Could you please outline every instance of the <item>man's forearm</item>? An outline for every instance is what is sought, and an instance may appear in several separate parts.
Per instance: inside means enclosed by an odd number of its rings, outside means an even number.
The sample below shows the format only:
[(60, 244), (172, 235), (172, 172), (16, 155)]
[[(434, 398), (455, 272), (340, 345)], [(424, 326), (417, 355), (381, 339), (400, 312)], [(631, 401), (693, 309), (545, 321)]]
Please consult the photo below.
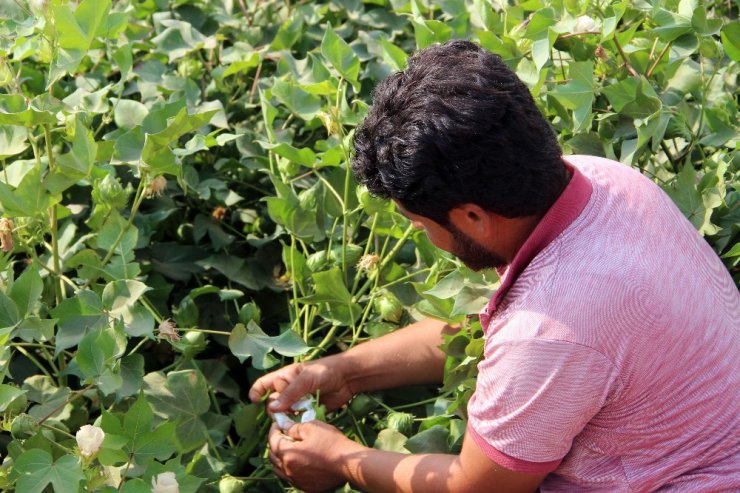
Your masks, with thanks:
[(356, 393), (416, 384), (442, 382), (445, 354), (438, 348), (444, 341), (441, 333), (453, 333), (457, 330), (444, 322), (433, 319), (426, 319), (377, 339), (363, 343), (338, 356), (338, 362), (351, 389)]
[(344, 452), (340, 463), (342, 477), (354, 486), (366, 492), (400, 492), (449, 493), (462, 490), (457, 487), (467, 483), (458, 464), (460, 456), (441, 454), (418, 454), (410, 455), (368, 448), (358, 445)]

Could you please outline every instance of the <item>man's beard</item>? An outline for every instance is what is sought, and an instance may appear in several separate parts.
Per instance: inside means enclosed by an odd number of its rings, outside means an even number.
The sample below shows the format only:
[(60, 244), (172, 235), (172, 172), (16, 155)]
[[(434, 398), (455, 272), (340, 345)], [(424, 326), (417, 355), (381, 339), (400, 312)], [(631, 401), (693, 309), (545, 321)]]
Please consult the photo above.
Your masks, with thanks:
[(503, 267), (508, 263), (501, 257), (485, 248), (463, 233), (458, 229), (450, 224), (448, 228), (453, 238), (453, 244), (451, 253), (457, 257), (470, 269), (474, 271), (479, 271), (485, 269)]

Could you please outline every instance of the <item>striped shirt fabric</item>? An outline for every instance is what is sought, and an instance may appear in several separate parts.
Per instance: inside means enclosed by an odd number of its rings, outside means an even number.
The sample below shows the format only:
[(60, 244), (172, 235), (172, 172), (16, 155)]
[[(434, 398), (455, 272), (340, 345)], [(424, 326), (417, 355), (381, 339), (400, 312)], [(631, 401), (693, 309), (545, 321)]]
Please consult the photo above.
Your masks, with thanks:
[(481, 314), (486, 340), (475, 393), (468, 406), (470, 436), (490, 459), (510, 470), (547, 474), (540, 491), (637, 491), (740, 491), (740, 294), (723, 263), (662, 190), (634, 169), (606, 159), (587, 156), (566, 156), (572, 176), (568, 186), (503, 272), (501, 286)]

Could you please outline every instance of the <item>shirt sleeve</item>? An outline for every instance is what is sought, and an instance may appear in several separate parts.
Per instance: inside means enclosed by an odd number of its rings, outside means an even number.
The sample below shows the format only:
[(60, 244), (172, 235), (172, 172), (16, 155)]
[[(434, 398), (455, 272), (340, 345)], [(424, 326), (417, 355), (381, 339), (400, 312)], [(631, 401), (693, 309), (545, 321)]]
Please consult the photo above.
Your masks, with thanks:
[(554, 471), (570, 449), (574, 439), (612, 396), (618, 377), (613, 365), (600, 353), (589, 347), (565, 341), (534, 338), (487, 344), (485, 358), (480, 362), (476, 390), (468, 406), (469, 434), (481, 449), (491, 460), (515, 472), (536, 473), (548, 473)]

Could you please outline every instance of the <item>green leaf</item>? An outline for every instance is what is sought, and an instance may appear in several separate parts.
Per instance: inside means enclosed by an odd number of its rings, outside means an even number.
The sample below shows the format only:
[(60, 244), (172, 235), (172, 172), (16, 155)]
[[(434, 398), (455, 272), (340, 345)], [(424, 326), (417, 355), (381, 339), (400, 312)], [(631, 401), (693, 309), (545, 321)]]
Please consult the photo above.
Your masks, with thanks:
[(379, 433), (375, 442), (373, 448), (386, 451), (404, 453), (408, 453), (408, 450), (404, 446), (408, 439), (404, 434), (392, 429), (384, 429)]
[[(663, 188), (687, 218), (702, 235), (713, 232), (714, 228), (710, 221), (713, 207), (708, 207), (704, 200), (702, 193), (698, 188), (696, 178), (696, 172), (692, 166), (688, 165), (683, 167), (672, 184)], [(720, 204), (713, 204), (715, 207)]]
[(292, 112), (301, 118), (308, 121), (316, 117), (321, 110), (321, 98), (313, 94), (308, 93), (295, 84), (281, 80), (275, 80), (272, 90), (272, 95)]
[(685, 34), (692, 32), (692, 28), (691, 19), (685, 16), (671, 12), (665, 9), (660, 9), (657, 14), (653, 16), (653, 21), (658, 25), (651, 30), (663, 41), (666, 42), (672, 41)]
[(152, 289), (145, 284), (139, 281), (131, 280), (118, 280), (107, 284), (103, 291), (102, 300), (104, 306), (114, 315), (121, 313), (125, 309), (134, 305), (143, 294)]
[(136, 450), (138, 442), (146, 435), (151, 432), (152, 423), (154, 415), (143, 393), (140, 393), (135, 402), (128, 410), (124, 417), (123, 428), (123, 432), (130, 440), (129, 445), (132, 450)]
[(91, 131), (85, 127), (82, 122), (82, 118), (75, 118), (75, 133), (71, 152), (58, 156), (57, 162), (61, 169), (60, 171), (66, 174), (76, 180), (80, 178), (89, 176), (93, 166), (97, 152), (97, 146), (95, 142)]
[[(135, 460), (140, 463), (145, 463), (153, 459), (163, 461), (167, 459), (177, 451), (177, 443), (183, 444), (187, 444), (186, 450), (190, 450), (198, 446), (202, 445), (203, 427), (201, 420), (189, 419), (182, 421), (174, 420), (162, 423), (152, 431), (142, 436), (137, 445), (137, 448), (133, 450)], [(194, 425), (197, 425), (197, 429), (193, 429)]]
[(38, 168), (34, 168), (23, 177), (18, 187), (14, 190), (9, 186), (4, 183), (0, 182), (0, 206), (7, 216), (28, 216), (32, 217), (46, 212), (48, 208), (59, 201), (61, 197), (54, 195), (50, 195), (42, 184), (41, 173)]
[(270, 150), (280, 156), (307, 167), (314, 167), (317, 161), (315, 153), (309, 148), (298, 148), (286, 143), (273, 144), (268, 142), (260, 141), (256, 142), (265, 149)]
[(210, 409), (210, 401), (207, 384), (201, 373), (192, 370), (184, 370), (169, 373), (166, 378), (160, 373), (150, 373), (144, 377), (146, 394), (155, 414), (169, 420), (178, 420), (175, 433), (169, 433), (170, 441), (173, 435), (179, 444), (179, 451), (185, 453), (203, 445), (206, 441), (208, 436), (208, 430), (200, 417)]
[(114, 120), (117, 126), (121, 128), (132, 129), (140, 125), (148, 114), (148, 110), (146, 106), (139, 102), (134, 100), (122, 99), (119, 100), (111, 99), (115, 109), (114, 112)]
[(23, 319), (17, 327), (14, 333), (16, 336), (27, 342), (41, 342), (53, 340), (54, 334), (55, 320), (45, 319), (40, 319), (39, 317), (31, 316)]
[(25, 316), (30, 315), (34, 312), (34, 308), (40, 299), (43, 289), (43, 282), (37, 270), (29, 266), (13, 284), (8, 293), (8, 294), (18, 308), (20, 316)]
[(4, 125), (0, 127), (0, 159), (12, 156), (20, 153), (28, 148), (28, 133), (26, 128), (22, 126), (12, 125)]
[(51, 310), (52, 316), (58, 319), (58, 325), (59, 329), (56, 335), (56, 342), (55, 353), (57, 354), (63, 350), (78, 344), (88, 330), (95, 330), (107, 325), (108, 317), (99, 295), (90, 290), (81, 290), (73, 297), (67, 299)]
[(696, 8), (693, 12), (691, 20), (691, 24), (698, 34), (705, 36), (713, 36), (720, 32), (723, 23), (722, 19), (707, 19), (707, 7), (703, 5)]
[(327, 25), (321, 45), (321, 55), (339, 72), (342, 77), (352, 83), (356, 90), (359, 90), (358, 80), (360, 68), (360, 60), (350, 46), (340, 37), (336, 33), (330, 25)]
[(17, 306), (15, 302), (2, 291), (0, 291), (0, 328), (13, 327), (20, 321), (20, 314)]
[(279, 28), (270, 46), (270, 50), (288, 50), (301, 38), (304, 26), (302, 16), (291, 16), (291, 18), (286, 19)]
[(33, 99), (30, 104), (26, 104), (26, 99), (20, 95), (16, 95), (0, 94), (0, 125), (19, 125), (30, 128), (38, 125), (49, 124), (56, 124), (57, 120), (55, 115), (49, 111), (37, 109), (42, 106), (40, 98)]
[(97, 247), (107, 252), (111, 251), (115, 246), (121, 231), (125, 230), (123, 235), (116, 248), (115, 253), (125, 257), (132, 252), (138, 240), (138, 231), (136, 227), (127, 223), (117, 212), (113, 212), (103, 226), (98, 232), (96, 239), (97, 243)]
[(0, 413), (4, 412), (13, 401), (17, 398), (27, 393), (27, 391), (13, 386), (4, 384), (0, 384)]
[(614, 84), (603, 88), (602, 91), (607, 97), (612, 106), (616, 112), (637, 119), (642, 119), (647, 118), (659, 111), (662, 106), (660, 99), (648, 81), (643, 78), (629, 78)]
[(64, 455), (55, 462), (49, 453), (40, 449), (31, 449), (20, 455), (15, 462), (15, 470), (19, 475), (16, 486), (17, 491), (27, 493), (42, 493), (48, 484), (51, 484), (57, 493), (75, 493), (80, 491), (80, 482), (85, 479), (79, 459), (71, 455)]
[(228, 343), (231, 351), (242, 362), (251, 357), (255, 368), (262, 369), (268, 368), (276, 364), (276, 359), (269, 354), (273, 350), (282, 355), (291, 357), (303, 354), (309, 349), (297, 333), (289, 329), (278, 336), (271, 337), (264, 333), (254, 321), (250, 321), (246, 327), (242, 324), (237, 324), (231, 332)]
[(340, 268), (334, 268), (329, 270), (315, 273), (312, 275), (315, 285), (315, 294), (303, 299), (304, 301), (317, 302), (335, 302), (348, 304), (352, 303), (352, 295), (348, 290), (344, 282), (344, 277)]
[[(113, 329), (108, 328), (99, 331), (91, 332), (84, 336), (78, 347), (78, 351), (76, 356), (76, 360), (81, 371), (86, 378), (97, 379), (101, 377), (109, 378), (111, 375), (108, 371), (116, 360), (119, 358), (125, 349), (125, 341), (120, 341)], [(114, 380), (121, 380), (119, 376)], [(116, 384), (117, 382), (112, 381), (111, 384)]]
[(730, 59), (736, 62), (740, 62), (740, 21), (734, 21), (724, 26), (721, 32), (721, 38), (724, 49)]
[(58, 44), (57, 55), (50, 69), (47, 88), (51, 87), (54, 82), (67, 73), (74, 73), (83, 59), (100, 30), (106, 26), (111, 4), (111, 0), (83, 0), (73, 12), (70, 6), (52, 3), (50, 7), (55, 22), (56, 34), (58, 38)]
[(168, 174), (177, 175), (179, 169), (169, 146), (182, 136), (207, 124), (219, 110), (212, 110), (188, 115), (187, 108), (182, 108), (172, 119), (168, 120), (166, 128), (158, 132), (146, 135), (141, 157), (142, 161), (148, 165), (152, 174)]
[(407, 440), (404, 447), (412, 453), (438, 453), (445, 454), (449, 453), (448, 439), (450, 434), (448, 428), (438, 425), (436, 425), (431, 428), (421, 432)]

